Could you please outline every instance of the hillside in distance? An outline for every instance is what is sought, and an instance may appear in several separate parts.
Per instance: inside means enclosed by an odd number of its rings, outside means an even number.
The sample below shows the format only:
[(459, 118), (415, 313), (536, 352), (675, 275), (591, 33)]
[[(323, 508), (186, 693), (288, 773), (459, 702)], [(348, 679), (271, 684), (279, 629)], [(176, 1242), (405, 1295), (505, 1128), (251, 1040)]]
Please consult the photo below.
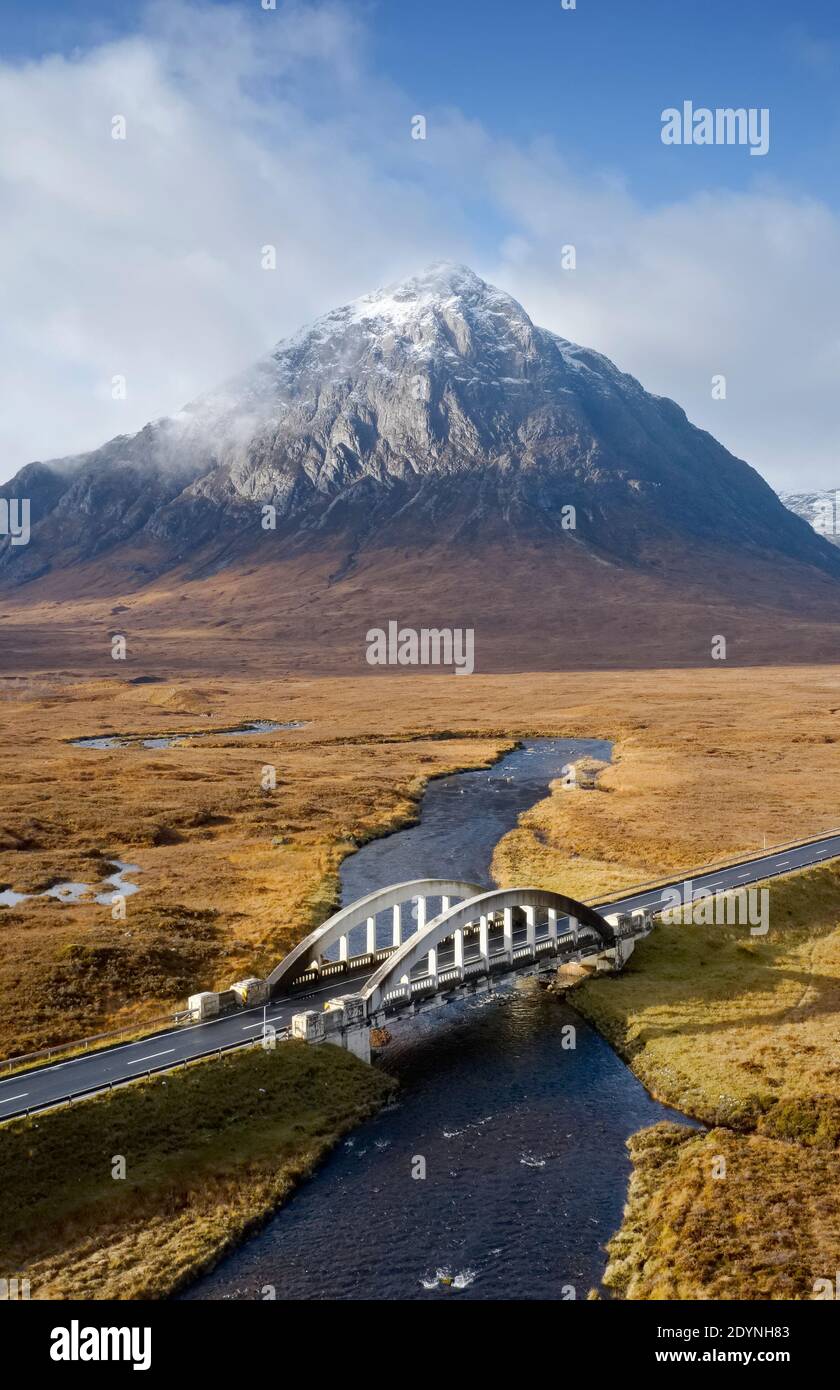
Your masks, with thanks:
[(816, 531), (833, 545), (840, 546), (840, 489), (827, 489), (820, 491), (798, 492), (783, 491), (779, 493), (780, 499), (788, 509), (803, 519)]
[(478, 670), (578, 666), (707, 664), (712, 635), (722, 633), (739, 661), (832, 660), (840, 633), (840, 552), (788, 509), (755, 471), (690, 422), (676, 403), (650, 394), (601, 355), (535, 326), (520, 304), (464, 267), (438, 263), (419, 275), (330, 312), (277, 347), (221, 389), (92, 453), (27, 465), (0, 493), (31, 500), (30, 544), (0, 547), (4, 649), (11, 668), (25, 659), (98, 663), (108, 630), (129, 632), (137, 660), (190, 667), (240, 665), (271, 654), (288, 669), (364, 670), (364, 632), (393, 618), (409, 626), (474, 626)]

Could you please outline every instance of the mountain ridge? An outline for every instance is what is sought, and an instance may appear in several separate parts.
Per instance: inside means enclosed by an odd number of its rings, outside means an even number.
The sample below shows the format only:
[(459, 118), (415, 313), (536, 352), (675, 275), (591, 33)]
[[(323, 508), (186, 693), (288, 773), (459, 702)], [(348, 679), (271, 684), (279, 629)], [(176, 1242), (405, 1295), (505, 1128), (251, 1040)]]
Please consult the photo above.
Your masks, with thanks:
[[(177, 588), (183, 606), (203, 582), (225, 574), (225, 604), (258, 624), (247, 576), (259, 570), (262, 589), (289, 606), (288, 649), (307, 651), (308, 631), (295, 636), (295, 611), (309, 628), (321, 608), (336, 623), (366, 621), (360, 575), (377, 621), (400, 605), (422, 608), (432, 625), (444, 610), (457, 622), (460, 601), (482, 610), (487, 588), (498, 654), (522, 648), (522, 610), (533, 603), (527, 557), (553, 587), (541, 598), (568, 624), (564, 604), (585, 602), (598, 615), (608, 646), (584, 631), (576, 641), (581, 660), (628, 660), (622, 605), (650, 608), (651, 652), (693, 660), (703, 644), (684, 633), (687, 613), (721, 612), (734, 630), (740, 621), (751, 659), (769, 659), (783, 629), (786, 660), (830, 650), (840, 613), (840, 552), (784, 505), (757, 472), (688, 420), (680, 405), (650, 393), (603, 355), (535, 325), (519, 303), (466, 268), (438, 262), (421, 273), (329, 312), (279, 343), (250, 367), (178, 411), (86, 454), (26, 465), (0, 496), (31, 495), (32, 535), (28, 546), (0, 545), (0, 590), (24, 606), (99, 600), (104, 623), (109, 601), (145, 591), (144, 613), (162, 612), (177, 627), (170, 593)], [(543, 659), (536, 625), (515, 660), (521, 665)], [(754, 634), (771, 613), (781, 616), (760, 642)]]
[[(597, 550), (641, 558), (647, 545), (674, 527), (776, 549), (831, 571), (833, 561), (808, 532), (797, 528), (758, 474), (690, 422), (677, 404), (652, 394), (603, 356), (535, 326), (521, 305), (465, 267), (438, 263), (422, 273), (322, 315), (217, 390), (203, 394), (173, 417), (151, 422), (133, 436), (119, 436), (90, 453), (29, 465), (2, 490), (8, 497), (33, 487), (33, 551), (7, 545), (0, 555), (0, 573), (17, 565), (21, 572), (92, 555), (143, 533), (171, 549), (175, 564), (201, 546), (262, 524), (261, 506), (272, 506), (280, 523), (298, 519), (298, 539), (355, 511), (357, 484), (366, 484), (361, 506), (377, 508), (381, 525), (412, 504), (415, 519), (440, 517), (440, 503), (421, 486), (432, 478), (450, 508), (452, 479), (480, 484), (480, 502), (467, 515), (474, 523), (524, 511), (540, 530), (557, 530), (557, 509), (573, 505), (581, 514), (577, 537)], [(49, 559), (37, 562), (39, 527), (51, 532), (50, 517), (61, 523), (61, 535), (49, 534)], [(610, 512), (625, 513), (625, 526), (611, 524)]]

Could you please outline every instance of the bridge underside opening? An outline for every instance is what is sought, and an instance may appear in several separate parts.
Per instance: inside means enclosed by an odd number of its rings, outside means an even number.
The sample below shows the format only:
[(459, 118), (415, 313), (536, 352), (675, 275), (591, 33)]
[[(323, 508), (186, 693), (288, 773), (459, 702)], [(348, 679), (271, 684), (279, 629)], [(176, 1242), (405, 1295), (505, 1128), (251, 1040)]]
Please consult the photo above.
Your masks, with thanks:
[(317, 965), (325, 965), (344, 959), (348, 960), (379, 951), (388, 950), (401, 945), (448, 906), (463, 899), (454, 897), (447, 899), (438, 893), (424, 897), (416, 895), (395, 906), (378, 911), (347, 932), (345, 947), (340, 940), (333, 942), (318, 958)]

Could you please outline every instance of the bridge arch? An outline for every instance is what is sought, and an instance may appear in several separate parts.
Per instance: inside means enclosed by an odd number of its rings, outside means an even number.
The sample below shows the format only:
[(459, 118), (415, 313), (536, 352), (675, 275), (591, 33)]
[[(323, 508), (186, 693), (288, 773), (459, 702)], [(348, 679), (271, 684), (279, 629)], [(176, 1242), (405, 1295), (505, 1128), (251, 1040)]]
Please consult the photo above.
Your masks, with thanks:
[(280, 993), (300, 975), (309, 970), (332, 945), (343, 942), (346, 957), (348, 935), (356, 927), (366, 923), (368, 934), (368, 945), (372, 955), (376, 943), (371, 944), (377, 914), (392, 908), (394, 915), (393, 946), (401, 948), (401, 907), (415, 899), (419, 899), (418, 932), (425, 929), (425, 903), (428, 898), (441, 897), (446, 905), (449, 898), (470, 899), (485, 892), (481, 886), (468, 881), (443, 879), (418, 879), (389, 886), (366, 895), (336, 912), (289, 952), (266, 978), (271, 994)]
[(618, 940), (615, 928), (596, 910), (566, 895), (535, 888), (511, 888), (485, 891), (443, 911), (381, 962), (360, 992), (369, 1018), (384, 1006), (389, 991), (411, 990), (411, 971), (427, 957), (431, 960), (429, 974), (437, 981), (436, 952), (441, 943), (454, 938), (454, 964), (451, 970), (461, 979), (464, 973), (464, 931), (477, 923), (479, 928), (479, 960), (484, 971), (490, 971), (492, 958), (489, 945), (488, 918), (502, 912), (504, 921), (502, 948), (494, 954), (499, 959), (513, 957), (512, 915), (515, 908), (525, 909), (528, 942), (525, 949), (536, 950), (535, 913), (537, 909), (548, 909), (549, 938), (557, 939), (557, 919), (568, 917), (572, 923), (570, 930), (576, 933), (591, 946), (605, 951), (615, 948)]

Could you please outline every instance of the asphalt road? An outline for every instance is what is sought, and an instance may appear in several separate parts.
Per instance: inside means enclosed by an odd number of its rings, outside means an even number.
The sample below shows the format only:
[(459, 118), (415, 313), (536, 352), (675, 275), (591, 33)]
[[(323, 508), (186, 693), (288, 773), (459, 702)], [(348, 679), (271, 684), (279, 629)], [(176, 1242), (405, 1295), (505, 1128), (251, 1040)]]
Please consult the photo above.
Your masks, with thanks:
[[(133, 1042), (9, 1076), (0, 1082), (0, 1120), (58, 1103), (70, 1096), (92, 1093), (152, 1072), (169, 1070), (186, 1061), (219, 1049), (243, 1044), (262, 1034), (265, 1011), (259, 1007), (198, 1024), (182, 1026)], [(769, 853), (691, 878), (692, 897), (701, 889), (718, 890), (746, 887), (761, 880), (840, 856), (840, 834), (793, 848)], [(342, 976), (315, 990), (273, 1000), (266, 1009), (265, 1022), (278, 1029), (289, 1025), (293, 1014), (307, 1008), (320, 1007), (326, 998), (345, 991), (349, 982), (361, 987), (369, 971), (353, 976)], [(645, 907), (662, 908), (663, 884), (653, 889), (598, 906), (603, 915)], [(682, 880), (675, 880), (672, 886), (682, 888)]]

